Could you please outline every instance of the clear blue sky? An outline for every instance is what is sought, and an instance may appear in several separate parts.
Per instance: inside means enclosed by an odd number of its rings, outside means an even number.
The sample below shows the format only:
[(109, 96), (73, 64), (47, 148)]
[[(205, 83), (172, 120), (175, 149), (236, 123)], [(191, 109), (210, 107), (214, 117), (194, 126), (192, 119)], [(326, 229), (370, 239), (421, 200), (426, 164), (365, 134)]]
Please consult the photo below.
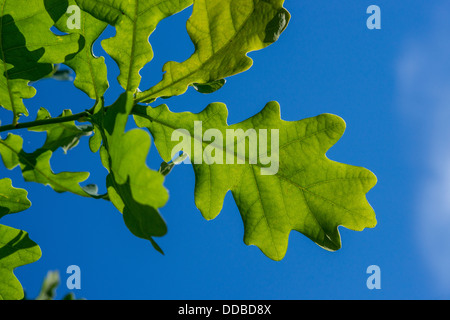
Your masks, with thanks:
[[(0, 176), (12, 177), (15, 186), (27, 188), (33, 206), (25, 212), (4, 217), (1, 223), (27, 231), (43, 250), (43, 257), (37, 262), (15, 270), (30, 298), (37, 295), (43, 278), (49, 270), (59, 270), (63, 282), (57, 292), (59, 297), (66, 293), (66, 267), (75, 264), (81, 268), (81, 290), (74, 290), (75, 296), (90, 299), (435, 299), (450, 298), (450, 280), (446, 270), (450, 270), (450, 203), (450, 152), (446, 151), (450, 132), (445, 124), (450, 114), (450, 72), (449, 53), (450, 25), (442, 14), (450, 10), (445, 0), (376, 1), (311, 1), (287, 0), (285, 6), (292, 15), (291, 22), (279, 41), (264, 50), (251, 53), (255, 65), (248, 71), (230, 78), (225, 87), (213, 94), (203, 95), (190, 89), (187, 94), (164, 101), (174, 111), (200, 111), (209, 103), (218, 101), (226, 103), (229, 109), (229, 123), (239, 122), (255, 114), (269, 101), (276, 100), (281, 104), (282, 119), (292, 121), (324, 113), (340, 115), (347, 123), (347, 132), (328, 154), (331, 159), (368, 168), (378, 176), (378, 184), (368, 193), (368, 199), (376, 211), (378, 226), (357, 233), (340, 227), (343, 248), (336, 252), (325, 251), (297, 232), (292, 232), (286, 257), (280, 262), (271, 261), (256, 248), (243, 243), (243, 224), (230, 193), (226, 196), (221, 214), (213, 222), (204, 220), (193, 203), (194, 175), (190, 165), (179, 165), (168, 177), (165, 184), (170, 191), (170, 200), (161, 212), (168, 225), (168, 234), (157, 241), (166, 253), (163, 257), (146, 241), (134, 237), (127, 229), (120, 214), (110, 203), (55, 193), (49, 187), (23, 182), (19, 170), (8, 171), (1, 166)], [(146, 89), (160, 80), (162, 64), (168, 60), (183, 61), (189, 57), (193, 48), (185, 29), (185, 22), (192, 13), (189, 9), (164, 21), (150, 38), (155, 54), (154, 60), (141, 71), (143, 78), (141, 89)], [(39, 94), (26, 102), (33, 118), (41, 105), (57, 116), (64, 107), (79, 112), (91, 106), (91, 101), (69, 83), (46, 80), (35, 84)], [(90, 154), (86, 139), (66, 156), (59, 150), (51, 161), (55, 172), (71, 170), (93, 170), (89, 182), (103, 185), (106, 172), (100, 165), (98, 154)], [(107, 56), (110, 84), (106, 102), (111, 103), (122, 91), (116, 80), (118, 70), (113, 61)], [(366, 29), (366, 8), (373, 3), (381, 7), (382, 30)], [(381, 270), (381, 290), (368, 290), (366, 268), (377, 264)], [(43, 142), (44, 135), (23, 133), (25, 149), (31, 152), (36, 141)], [(148, 165), (157, 170), (160, 160), (154, 147)], [(97, 43), (95, 49), (96, 55), (106, 55)], [(108, 29), (103, 37), (113, 36), (114, 30)], [(4, 119), (10, 114), (2, 112), (0, 116)]]

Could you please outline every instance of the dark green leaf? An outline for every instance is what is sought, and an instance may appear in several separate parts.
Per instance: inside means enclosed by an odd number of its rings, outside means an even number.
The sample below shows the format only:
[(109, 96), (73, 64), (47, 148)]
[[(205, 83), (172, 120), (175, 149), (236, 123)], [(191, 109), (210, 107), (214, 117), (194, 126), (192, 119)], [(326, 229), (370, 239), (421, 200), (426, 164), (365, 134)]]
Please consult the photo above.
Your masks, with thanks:
[(5, 140), (0, 140), (0, 154), (4, 164), (8, 169), (12, 169), (19, 165), (22, 171), (25, 181), (35, 182), (51, 186), (57, 192), (70, 192), (86, 197), (90, 196), (78, 184), (84, 181), (89, 177), (89, 172), (63, 172), (56, 174), (52, 171), (50, 164), (50, 159), (53, 152), (51, 149), (39, 149), (32, 153), (26, 153), (23, 149), (23, 139), (19, 136), (10, 133)]
[[(66, 153), (71, 149), (78, 145), (80, 139), (84, 136), (88, 136), (92, 134), (94, 129), (92, 125), (86, 125), (80, 126), (76, 125), (74, 121), (70, 121), (68, 122), (64, 122), (34, 127), (28, 130), (38, 132), (47, 132), (47, 137), (44, 145), (41, 149), (51, 150), (53, 152), (60, 148)], [(36, 120), (41, 120), (50, 119), (51, 117), (50, 113), (45, 108), (40, 108), (37, 115)], [(64, 110), (60, 117), (67, 117), (72, 115), (71, 110)]]
[[(76, 54), (69, 57), (64, 63), (73, 69), (76, 74), (74, 85), (87, 94), (90, 98), (98, 100), (104, 95), (109, 86), (107, 76), (107, 69), (104, 57), (96, 57), (93, 52), (92, 49), (94, 43), (107, 27), (107, 23), (97, 19), (88, 13), (82, 10), (78, 7), (80, 11), (80, 16), (76, 17), (76, 12), (69, 11), (69, 12), (64, 11), (63, 14), (56, 24), (59, 30), (72, 34), (80, 34), (80, 51)], [(79, 17), (79, 26), (75, 27), (71, 25), (71, 20)], [(69, 8), (76, 4), (75, 0), (69, 0)]]

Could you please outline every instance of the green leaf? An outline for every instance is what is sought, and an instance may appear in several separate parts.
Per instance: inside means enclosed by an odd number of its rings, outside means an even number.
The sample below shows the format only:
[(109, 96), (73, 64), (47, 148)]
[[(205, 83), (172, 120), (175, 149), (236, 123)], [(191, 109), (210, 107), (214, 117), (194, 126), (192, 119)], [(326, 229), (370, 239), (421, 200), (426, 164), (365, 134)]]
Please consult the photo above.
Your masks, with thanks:
[(38, 245), (29, 238), (28, 234), (24, 231), (15, 229), (4, 225), (0, 225), (0, 300), (15, 300), (22, 299), (24, 295), (23, 289), (19, 281), (15, 276), (13, 272), (15, 268), (38, 261), (41, 256), (41, 251)]
[(61, 1), (57, 0), (0, 0), (0, 105), (6, 109), (13, 111), (14, 119), (12, 123), (16, 123), (20, 114), (28, 115), (28, 111), (23, 103), (22, 99), (28, 99), (34, 96), (36, 91), (33, 87), (28, 86), (28, 82), (39, 80), (52, 72), (54, 64), (63, 62), (68, 55), (78, 51), (78, 45), (79, 35), (57, 36), (49, 30), (54, 24), (55, 13), (54, 8), (61, 6)]
[[(220, 213), (226, 193), (231, 190), (244, 222), (244, 242), (249, 245), (257, 245), (270, 259), (281, 260), (285, 255), (291, 230), (297, 230), (325, 249), (336, 250), (342, 246), (338, 226), (343, 226), (352, 230), (359, 230), (376, 226), (375, 213), (364, 196), (376, 184), (376, 177), (366, 169), (339, 163), (328, 159), (324, 153), (339, 140), (345, 129), (345, 122), (337, 116), (328, 114), (293, 122), (280, 120), (280, 109), (278, 103), (270, 101), (260, 113), (238, 124), (227, 125), (227, 107), (220, 103), (213, 103), (199, 113), (171, 113), (165, 104), (155, 108), (135, 107), (136, 123), (141, 127), (147, 127), (154, 137), (156, 146), (163, 160), (168, 161), (181, 150), (189, 154), (195, 173), (195, 202), (205, 219), (213, 219)], [(230, 133), (236, 133), (242, 130), (237, 142)], [(212, 137), (203, 137), (206, 132)], [(258, 149), (252, 149), (256, 142)]]
[(128, 91), (135, 91), (138, 87), (141, 79), (139, 72), (153, 57), (153, 52), (148, 40), (149, 36), (153, 32), (160, 21), (184, 9), (192, 4), (192, 0), (105, 0), (101, 1), (81, 0), (76, 0), (80, 7), (98, 19), (108, 23), (116, 28), (116, 35), (109, 39), (102, 41), (102, 45), (106, 52), (115, 60), (119, 67), (120, 73), (118, 80), (122, 87)]
[[(202, 89), (201, 84), (210, 87), (208, 84), (214, 83), (217, 91), (217, 81), (244, 71), (250, 68), (253, 62), (247, 55), (249, 52), (262, 49), (273, 43), (286, 28), (291, 15), (283, 8), (283, 0), (243, 0), (239, 1), (229, 0), (194, 0), (193, 13), (187, 24), (187, 30), (195, 46), (195, 51), (189, 59), (181, 63), (171, 61), (165, 64), (163, 69), (165, 73), (161, 82), (148, 90), (137, 94), (137, 102), (151, 102), (159, 97), (168, 97), (183, 94), (190, 85)], [(210, 93), (215, 90), (205, 90)]]
[[(27, 233), (23, 231), (14, 229), (0, 224), (0, 300), (8, 300), (23, 299), (24, 293), (21, 284), (13, 274), (13, 270), (17, 267), (37, 261), (40, 257), (41, 253), (39, 247), (32, 241), (28, 237)], [(23, 211), (30, 207), (31, 203), (28, 199), (26, 190), (14, 188), (9, 178), (0, 179), (0, 218), (6, 215)]]
[(10, 178), (0, 179), (0, 218), (6, 215), (23, 211), (27, 209), (31, 206), (31, 202), (28, 200), (27, 195), (28, 194), (26, 190), (15, 188), (12, 186), (12, 182)]
[(103, 144), (100, 152), (103, 162), (110, 173), (107, 178), (107, 187), (110, 200), (123, 215), (125, 223), (132, 233), (138, 237), (150, 240), (154, 247), (160, 251), (152, 238), (162, 236), (168, 232), (165, 223), (156, 209), (164, 206), (168, 199), (168, 194), (163, 185), (164, 177), (158, 172), (150, 169), (145, 162), (150, 148), (151, 140), (149, 134), (141, 129), (135, 129), (125, 132), (128, 117), (134, 105), (133, 94), (125, 91), (112, 106), (108, 107), (103, 119), (96, 122), (103, 136)]
[[(23, 139), (19, 136), (9, 133), (5, 140), (0, 140), (0, 154), (4, 164), (8, 169), (12, 169), (19, 165), (22, 171), (25, 181), (35, 182), (51, 186), (57, 192), (70, 192), (82, 196), (89, 197), (90, 195), (83, 190), (79, 183), (85, 181), (89, 176), (89, 172), (63, 172), (56, 174), (52, 171), (50, 164), (50, 159), (53, 152), (51, 149), (41, 148), (32, 153), (26, 153), (23, 149)], [(55, 144), (49, 144), (54, 148)]]
[[(60, 283), (60, 278), (59, 271), (55, 270), (56, 271), (48, 271), (46, 275), (42, 284), (41, 289), (38, 296), (33, 300), (55, 300), (56, 296), (56, 291)], [(72, 291), (63, 296), (61, 300), (86, 300), (83, 298), (77, 299)], [(24, 300), (29, 300), (26, 296)]]
[[(80, 138), (91, 134), (94, 126), (90, 125), (77, 126), (73, 120), (67, 122), (55, 123), (33, 127), (29, 130), (39, 132), (46, 132), (47, 136), (44, 145), (32, 153), (26, 153), (23, 149), (23, 139), (19, 136), (10, 133), (5, 140), (0, 140), (0, 154), (6, 167), (12, 169), (19, 165), (22, 171), (25, 180), (40, 183), (46, 185), (50, 185), (56, 192), (70, 192), (87, 197), (94, 196), (79, 186), (79, 183), (84, 182), (89, 176), (89, 172), (62, 172), (54, 175), (50, 165), (50, 159), (52, 155), (58, 148), (62, 148), (65, 153), (79, 143)], [(50, 119), (52, 115), (45, 109), (41, 107), (37, 114), (36, 121)], [(60, 117), (67, 117), (72, 115), (71, 110), (64, 110)]]
[(89, 140), (89, 147), (91, 152), (95, 153), (100, 149), (102, 141), (102, 138), (100, 133), (97, 133), (97, 131), (94, 127), (94, 133)]
[[(78, 8), (81, 15), (77, 16), (77, 11), (68, 10), (68, 13), (64, 7), (68, 7), (61, 5), (60, 11), (65, 10), (60, 13), (61, 17), (56, 23), (56, 27), (62, 31), (71, 34), (77, 34), (81, 35), (80, 40), (80, 51), (76, 54), (68, 58), (64, 63), (73, 69), (76, 74), (74, 85), (87, 94), (90, 98), (98, 100), (104, 95), (109, 86), (107, 76), (107, 69), (104, 57), (96, 57), (93, 52), (92, 48), (94, 43), (107, 27), (107, 23), (97, 19), (88, 13)], [(76, 4), (75, 0), (69, 0), (69, 10)], [(79, 19), (79, 28), (71, 23), (77, 18)]]

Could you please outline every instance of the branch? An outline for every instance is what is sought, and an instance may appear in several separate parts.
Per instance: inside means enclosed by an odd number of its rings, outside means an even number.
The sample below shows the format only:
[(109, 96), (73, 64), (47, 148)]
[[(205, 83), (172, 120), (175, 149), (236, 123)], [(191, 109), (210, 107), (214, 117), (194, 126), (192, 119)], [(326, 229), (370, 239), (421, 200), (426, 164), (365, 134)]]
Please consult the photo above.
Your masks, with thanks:
[(74, 121), (78, 121), (85, 122), (86, 120), (81, 119), (91, 116), (90, 111), (85, 111), (70, 116), (60, 117), (33, 121), (22, 123), (0, 126), (0, 132), (2, 132), (14, 130), (34, 127), (44, 125), (60, 123)]
[[(95, 111), (95, 106), (88, 110), (69, 116), (52, 118), (21, 123), (8, 125), (0, 126), (0, 132), (2, 132), (21, 129), (34, 127), (44, 125), (76, 121), (84, 122), (89, 121), (82, 118), (88, 118), (93, 115), (94, 109)], [(146, 111), (145, 113), (146, 106), (136, 104), (132, 110), (132, 114), (141, 116), (146, 117)], [(105, 107), (105, 112), (107, 109)]]

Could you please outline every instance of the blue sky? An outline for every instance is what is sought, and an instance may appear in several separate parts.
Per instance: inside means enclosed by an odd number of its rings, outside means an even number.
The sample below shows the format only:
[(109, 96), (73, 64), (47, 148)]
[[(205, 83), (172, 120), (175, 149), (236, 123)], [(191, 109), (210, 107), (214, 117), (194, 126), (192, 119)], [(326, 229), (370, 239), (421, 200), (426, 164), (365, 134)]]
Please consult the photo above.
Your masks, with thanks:
[[(170, 192), (170, 200), (161, 212), (168, 225), (168, 234), (157, 241), (165, 252), (165, 257), (154, 251), (149, 243), (132, 235), (125, 226), (121, 216), (110, 203), (54, 192), (48, 187), (24, 182), (18, 170), (9, 171), (1, 167), (0, 176), (12, 177), (15, 186), (27, 188), (33, 206), (27, 211), (2, 218), (3, 224), (26, 230), (42, 249), (44, 256), (37, 262), (15, 270), (29, 296), (36, 296), (48, 270), (59, 270), (62, 281), (57, 296), (65, 295), (66, 267), (75, 264), (81, 268), (81, 290), (74, 290), (76, 296), (94, 299), (450, 299), (450, 231), (450, 153), (447, 149), (450, 135), (446, 119), (450, 116), (449, 24), (444, 15), (450, 8), (444, 1), (300, 1), (286, 0), (285, 5), (292, 15), (289, 26), (277, 42), (264, 50), (251, 53), (254, 64), (250, 71), (229, 78), (223, 89), (209, 95), (203, 95), (191, 89), (184, 95), (163, 101), (174, 111), (199, 112), (211, 102), (225, 102), (229, 110), (229, 123), (240, 122), (260, 111), (268, 101), (279, 101), (283, 120), (293, 121), (323, 113), (339, 114), (347, 123), (346, 135), (328, 152), (328, 157), (336, 161), (366, 167), (377, 175), (378, 183), (367, 195), (377, 215), (378, 226), (357, 233), (340, 227), (343, 245), (338, 252), (325, 251), (297, 232), (292, 232), (286, 257), (280, 262), (271, 261), (255, 247), (243, 244), (243, 224), (231, 194), (227, 194), (221, 214), (212, 221), (204, 220), (194, 204), (194, 175), (190, 165), (178, 165), (164, 183)], [(194, 50), (185, 29), (185, 23), (192, 12), (190, 8), (162, 22), (150, 38), (155, 54), (154, 60), (142, 70), (142, 90), (160, 81), (162, 65), (167, 61), (185, 61)], [(92, 102), (74, 88), (72, 83), (45, 80), (35, 84), (38, 92), (35, 98), (26, 102), (33, 118), (41, 105), (57, 116), (66, 107), (77, 113), (90, 107)], [(61, 150), (55, 153), (51, 163), (55, 172), (72, 170), (91, 171), (90, 182), (102, 185), (107, 172), (101, 167), (98, 154), (89, 153), (87, 139), (65, 156)], [(112, 103), (122, 90), (117, 83), (118, 68), (108, 56), (110, 87), (105, 101)], [(381, 8), (382, 30), (368, 30), (366, 8), (374, 3)], [(366, 268), (377, 264), (381, 271), (381, 290), (368, 290)], [(44, 135), (21, 132), (25, 140), (25, 150), (31, 151), (35, 143), (44, 142)], [(151, 148), (149, 166), (157, 170), (160, 162), (156, 149)], [(97, 42), (94, 50), (97, 55), (106, 55)], [(9, 113), (1, 112), (2, 123), (9, 120)], [(115, 30), (107, 29), (103, 37), (111, 37)]]

